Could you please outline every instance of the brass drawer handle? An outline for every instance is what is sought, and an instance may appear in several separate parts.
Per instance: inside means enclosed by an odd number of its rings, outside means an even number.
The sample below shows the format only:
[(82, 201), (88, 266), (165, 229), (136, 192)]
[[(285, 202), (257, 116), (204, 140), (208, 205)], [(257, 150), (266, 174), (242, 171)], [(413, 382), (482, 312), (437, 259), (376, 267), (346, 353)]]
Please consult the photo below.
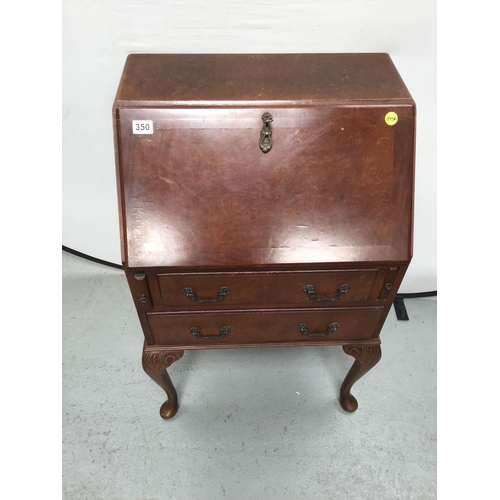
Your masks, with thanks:
[(316, 294), (317, 293), (314, 286), (309, 284), (304, 286), (303, 289), (308, 295), (310, 299), (320, 302), (334, 301), (341, 300), (345, 294), (351, 290), (351, 286), (348, 284), (344, 284), (339, 287), (337, 294), (333, 297), (317, 297)]
[(260, 135), (259, 146), (263, 153), (268, 153), (271, 149), (273, 145), (272, 140), (272, 131), (270, 126), (270, 122), (272, 122), (273, 118), (270, 112), (265, 112), (261, 118), (263, 122), (263, 126), (261, 130)]
[(196, 337), (200, 339), (206, 339), (206, 340), (222, 338), (226, 337), (232, 330), (232, 328), (228, 326), (223, 326), (225, 327), (222, 327), (219, 335), (213, 336), (206, 336), (202, 335), (201, 331), (196, 327), (193, 327), (189, 328), (189, 332)]
[(198, 299), (195, 292), (192, 288), (184, 288), (181, 292), (193, 301), (199, 303), (215, 303), (224, 300), (225, 296), (226, 296), (231, 292), (230, 287), (224, 286), (219, 289), (218, 294), (216, 299)]
[(309, 333), (308, 325), (304, 323), (300, 323), (297, 327), (301, 332), (302, 334), (307, 336), (310, 337), (323, 337), (329, 335), (330, 335), (340, 327), (339, 323), (332, 323), (328, 325), (328, 329), (326, 332), (318, 333)]

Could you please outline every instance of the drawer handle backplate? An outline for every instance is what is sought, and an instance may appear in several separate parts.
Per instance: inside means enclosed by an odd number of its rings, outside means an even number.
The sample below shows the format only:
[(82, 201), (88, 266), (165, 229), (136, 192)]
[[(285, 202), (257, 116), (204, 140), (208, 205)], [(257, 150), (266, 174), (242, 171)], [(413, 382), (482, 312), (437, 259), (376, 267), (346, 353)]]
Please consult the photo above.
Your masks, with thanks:
[(339, 323), (331, 323), (328, 325), (328, 329), (326, 332), (318, 333), (310, 333), (308, 328), (308, 324), (302, 323), (297, 326), (297, 327), (301, 332), (302, 334), (307, 336), (310, 337), (323, 337), (329, 335), (330, 335), (340, 327)]
[(320, 302), (334, 301), (341, 300), (345, 294), (351, 290), (351, 286), (348, 284), (342, 284), (339, 288), (336, 295), (333, 297), (317, 297), (317, 293), (315, 287), (309, 284), (304, 286), (303, 289), (308, 295), (310, 299)]
[(189, 328), (189, 332), (196, 337), (200, 339), (206, 339), (206, 340), (222, 338), (226, 337), (232, 330), (232, 328), (228, 326), (223, 326), (225, 327), (222, 327), (219, 335), (212, 336), (208, 336), (202, 335), (201, 331), (196, 327), (193, 327)]
[(226, 296), (231, 292), (230, 287), (224, 286), (219, 289), (218, 293), (217, 298), (213, 299), (199, 299), (196, 294), (192, 288), (184, 288), (181, 292), (193, 301), (199, 303), (215, 303), (224, 300), (225, 296)]

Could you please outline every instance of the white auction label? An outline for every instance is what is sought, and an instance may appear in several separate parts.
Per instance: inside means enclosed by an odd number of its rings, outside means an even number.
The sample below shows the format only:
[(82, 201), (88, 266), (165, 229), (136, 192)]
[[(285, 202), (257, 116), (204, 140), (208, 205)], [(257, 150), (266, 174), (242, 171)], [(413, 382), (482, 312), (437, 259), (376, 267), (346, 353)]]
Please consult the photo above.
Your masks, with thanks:
[(153, 121), (151, 120), (132, 120), (132, 124), (133, 134), (153, 134)]

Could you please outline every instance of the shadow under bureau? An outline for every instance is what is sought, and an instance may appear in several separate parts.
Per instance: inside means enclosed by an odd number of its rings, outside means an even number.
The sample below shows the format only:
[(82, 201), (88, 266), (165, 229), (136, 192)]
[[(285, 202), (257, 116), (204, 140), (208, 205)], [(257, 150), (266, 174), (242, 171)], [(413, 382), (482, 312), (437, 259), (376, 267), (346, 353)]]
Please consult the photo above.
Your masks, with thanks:
[(341, 387), (340, 402), (345, 411), (356, 411), (357, 404), (350, 387), (381, 359), (379, 335), (412, 256), (415, 125), (415, 105), (388, 54), (170, 55), (137, 53), (127, 58), (113, 108), (123, 266), (144, 333), (143, 366), (147, 374), (166, 391), (168, 398), (159, 411), (165, 420), (176, 414), (179, 400), (166, 369), (189, 349), (323, 345), (341, 345), (355, 360)]

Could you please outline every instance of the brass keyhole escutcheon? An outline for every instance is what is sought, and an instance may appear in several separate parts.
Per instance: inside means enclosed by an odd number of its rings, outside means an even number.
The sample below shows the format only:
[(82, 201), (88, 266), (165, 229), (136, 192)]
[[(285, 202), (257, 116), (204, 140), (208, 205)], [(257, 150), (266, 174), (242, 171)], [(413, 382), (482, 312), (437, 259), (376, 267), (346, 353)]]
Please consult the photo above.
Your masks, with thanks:
[(264, 112), (261, 118), (263, 122), (263, 126), (260, 135), (259, 146), (263, 153), (268, 153), (271, 149), (273, 145), (272, 138), (272, 132), (270, 124), (273, 120), (273, 118), (270, 112)]

